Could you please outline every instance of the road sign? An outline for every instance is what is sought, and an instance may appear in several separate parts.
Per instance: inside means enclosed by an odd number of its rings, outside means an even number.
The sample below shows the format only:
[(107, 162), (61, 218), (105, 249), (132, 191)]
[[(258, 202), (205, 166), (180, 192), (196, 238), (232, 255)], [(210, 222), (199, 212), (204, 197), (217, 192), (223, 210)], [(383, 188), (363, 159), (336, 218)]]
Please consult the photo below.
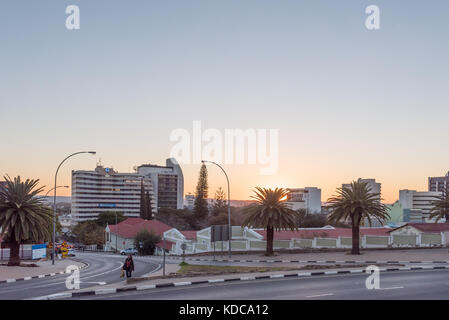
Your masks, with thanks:
[(211, 226), (211, 242), (222, 241), (228, 241), (229, 239), (229, 226), (227, 225), (215, 225)]

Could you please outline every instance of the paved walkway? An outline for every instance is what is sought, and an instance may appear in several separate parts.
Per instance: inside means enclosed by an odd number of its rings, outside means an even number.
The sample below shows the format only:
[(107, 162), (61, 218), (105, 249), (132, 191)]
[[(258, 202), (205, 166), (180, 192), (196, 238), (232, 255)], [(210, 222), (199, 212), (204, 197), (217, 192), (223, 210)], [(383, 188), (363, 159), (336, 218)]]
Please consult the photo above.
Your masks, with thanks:
[[(434, 249), (423, 249), (379, 250), (370, 250), (362, 251), (360, 255), (352, 255), (347, 252), (326, 252), (304, 253), (276, 253), (276, 255), (272, 257), (265, 256), (262, 252), (247, 254), (233, 254), (231, 260), (298, 260), (303, 261), (314, 260), (321, 261), (326, 260), (343, 261), (347, 260), (360, 261), (365, 261), (369, 260), (378, 261), (438, 261), (449, 260), (449, 250), (446, 248), (436, 248)], [(189, 256), (185, 258), (213, 259), (213, 255), (198, 255), (196, 256)], [(215, 259), (229, 259), (229, 255), (217, 255)]]
[[(62, 260), (55, 260), (55, 265), (52, 265), (51, 259), (47, 261), (29, 262), (29, 261), (21, 263), (25, 264), (29, 264), (34, 263), (38, 265), (38, 267), (11, 267), (0, 265), (0, 281), (5, 281), (11, 279), (22, 279), (28, 277), (34, 277), (42, 275), (47, 275), (55, 273), (65, 272), (67, 266), (71, 265), (75, 265), (81, 268), (85, 266), (85, 264), (80, 262), (69, 259)], [(7, 263), (6, 261), (1, 263)]]

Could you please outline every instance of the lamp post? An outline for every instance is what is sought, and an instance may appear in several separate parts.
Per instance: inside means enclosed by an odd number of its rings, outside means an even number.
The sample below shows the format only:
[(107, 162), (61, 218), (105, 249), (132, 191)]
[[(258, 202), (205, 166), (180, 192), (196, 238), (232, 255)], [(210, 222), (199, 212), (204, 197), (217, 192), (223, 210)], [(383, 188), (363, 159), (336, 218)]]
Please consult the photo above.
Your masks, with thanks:
[(52, 248), (53, 250), (52, 265), (56, 264), (55, 263), (55, 259), (56, 233), (56, 198), (57, 180), (57, 176), (60, 168), (65, 161), (71, 157), (80, 154), (87, 153), (95, 155), (97, 153), (94, 151), (80, 151), (82, 152), (77, 152), (72, 154), (68, 156), (63, 160), (61, 162), (57, 168), (55, 175), (54, 192), (54, 201), (53, 228), (53, 244)]
[[(55, 188), (50, 189), (45, 195), (44, 198), (47, 197), (48, 194), (55, 189)], [(69, 186), (57, 186), (56, 188), (62, 188), (62, 187), (65, 188), (69, 188)]]
[(228, 245), (229, 257), (233, 256), (232, 255), (231, 247), (232, 231), (231, 220), (230, 201), (230, 185), (228, 176), (225, 170), (218, 164), (212, 161), (204, 160), (202, 160), (202, 163), (210, 163), (214, 164), (220, 168), (223, 172), (224, 173), (227, 180), (228, 192), (228, 231), (229, 235), (228, 240)]
[(116, 244), (115, 251), (117, 254), (118, 250), (117, 242), (118, 236), (118, 229), (117, 216), (117, 212), (115, 212), (115, 216), (116, 220), (115, 223), (116, 221)]

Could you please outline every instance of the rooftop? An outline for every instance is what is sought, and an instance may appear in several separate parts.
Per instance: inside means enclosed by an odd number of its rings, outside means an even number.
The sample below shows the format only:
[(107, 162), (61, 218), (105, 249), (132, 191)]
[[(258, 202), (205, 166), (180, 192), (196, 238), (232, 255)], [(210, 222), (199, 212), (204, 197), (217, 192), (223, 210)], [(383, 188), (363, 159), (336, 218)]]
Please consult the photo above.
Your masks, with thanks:
[(410, 226), (422, 232), (431, 233), (437, 233), (449, 231), (449, 223), (408, 223), (406, 224), (397, 228), (389, 230), (388, 232), (391, 232), (402, 228), (406, 226)]
[(117, 234), (121, 237), (126, 238), (134, 238), (137, 233), (143, 229), (156, 234), (162, 236), (165, 231), (172, 229), (173, 228), (157, 220), (146, 220), (139, 218), (129, 218), (121, 222), (117, 225), (109, 225), (110, 232), (116, 234)]

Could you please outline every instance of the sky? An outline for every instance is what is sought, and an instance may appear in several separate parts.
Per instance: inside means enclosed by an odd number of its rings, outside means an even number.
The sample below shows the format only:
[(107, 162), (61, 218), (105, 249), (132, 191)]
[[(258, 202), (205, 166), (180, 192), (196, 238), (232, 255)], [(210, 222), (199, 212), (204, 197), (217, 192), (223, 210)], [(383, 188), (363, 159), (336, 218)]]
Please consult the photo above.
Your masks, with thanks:
[[(122, 172), (131, 172), (133, 167), (145, 163), (164, 164), (174, 144), (169, 136), (177, 127), (192, 132), (193, 121), (201, 121), (203, 129), (277, 129), (279, 133), (279, 169), (272, 175), (260, 175), (258, 164), (223, 164), (231, 181), (231, 199), (249, 199), (255, 186), (276, 187), (298, 187), (315, 186), (321, 188), (323, 201), (333, 194), (336, 188), (359, 177), (373, 178), (382, 183), (382, 195), (386, 202), (397, 201), (399, 189), (427, 190), (427, 177), (444, 175), (449, 169), (449, 131), (447, 127), (449, 112), (449, 17), (449, 1), (319, 0), (240, 0), (104, 1), (70, 0), (11, 1), (1, 0), (0, 5), (0, 175), (40, 178), (42, 185), (52, 186), (56, 167), (71, 152), (94, 149), (98, 155), (80, 155), (64, 164), (59, 174), (58, 185), (70, 184), (70, 170), (93, 169), (98, 162)], [(194, 192), (200, 167), (199, 163), (181, 163), (185, 181), (185, 193)], [(380, 8), (380, 30), (367, 30), (365, 7), (373, 4)], [(80, 10), (80, 30), (67, 30), (65, 8), (76, 4)], [(226, 179), (218, 168), (209, 165), (210, 197), (219, 186), (226, 187)], [(58, 195), (71, 195), (69, 190), (58, 190)]]

